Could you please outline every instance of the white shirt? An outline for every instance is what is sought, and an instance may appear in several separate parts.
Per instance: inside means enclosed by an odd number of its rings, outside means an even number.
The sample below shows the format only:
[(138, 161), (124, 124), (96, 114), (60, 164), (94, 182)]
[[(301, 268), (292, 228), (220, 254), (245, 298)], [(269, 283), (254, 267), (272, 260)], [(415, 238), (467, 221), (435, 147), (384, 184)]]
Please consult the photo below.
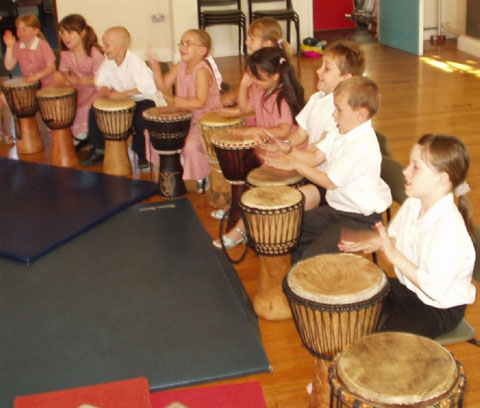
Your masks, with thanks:
[(400, 282), (417, 294), (420, 300), (426, 304), (439, 308), (446, 308), (473, 303), (475, 299), (475, 286), (471, 283), (475, 259), (475, 249), (468, 233), (463, 219), (454, 201), (453, 194), (450, 193), (434, 204), (422, 218), (418, 219), (421, 208), (421, 200), (414, 198), (409, 198), (405, 201), (392, 222), (388, 230), (389, 236), (396, 239), (396, 248), (417, 267), (419, 288), (410, 281), (395, 267), (395, 272)]
[(97, 72), (95, 79), (95, 85), (99, 88), (104, 86), (119, 92), (125, 91), (137, 88), (141, 93), (130, 97), (136, 101), (147, 99), (154, 101), (158, 106), (157, 95), (157, 91), (153, 77), (153, 73), (142, 58), (128, 50), (120, 67), (114, 60), (106, 58)]
[(382, 213), (391, 205), (392, 199), (389, 187), (380, 177), (382, 157), (375, 132), (371, 124), (371, 119), (345, 134), (340, 134), (338, 130), (328, 133), (326, 137), (316, 145), (326, 155), (324, 170), (331, 181), (335, 184), (337, 188), (327, 190), (326, 200), (329, 205), (337, 210), (362, 214), (366, 216), (376, 213)]
[(336, 127), (335, 121), (333, 117), (333, 113), (335, 109), (334, 102), (333, 92), (326, 94), (320, 91), (312, 95), (305, 106), (296, 117), (297, 124), (308, 133), (308, 144), (317, 143), (321, 138), (324, 132), (328, 132), (334, 130)]

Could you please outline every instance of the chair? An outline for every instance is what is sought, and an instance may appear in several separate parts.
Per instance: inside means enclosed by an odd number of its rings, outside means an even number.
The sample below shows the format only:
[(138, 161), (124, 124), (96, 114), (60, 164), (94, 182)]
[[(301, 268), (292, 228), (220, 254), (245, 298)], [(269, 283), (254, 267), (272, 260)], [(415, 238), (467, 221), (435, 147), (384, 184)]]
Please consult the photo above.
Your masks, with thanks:
[[(396, 203), (401, 204), (405, 201), (406, 197), (404, 186), (403, 167), (401, 164), (392, 158), (387, 156), (382, 156), (381, 173), (381, 177), (386, 183), (389, 187), (391, 191), (393, 201), (398, 202)], [(391, 212), (389, 207), (386, 211), (387, 219), (388, 224), (391, 219)]]
[(14, 31), (16, 28), (15, 21), (18, 16), (18, 12), (16, 3), (12, 0), (0, 0), (0, 28), (1, 34), (3, 37), (3, 32), (8, 29)]
[(285, 0), (286, 7), (282, 9), (275, 9), (253, 10), (253, 5), (257, 3), (265, 3), (278, 2), (281, 0), (248, 0), (249, 18), (249, 24), (251, 24), (253, 20), (263, 17), (270, 17), (279, 20), (287, 21), (287, 40), (290, 44), (290, 22), (294, 22), (296, 33), (297, 55), (299, 55), (301, 45), (300, 41), (299, 24), (299, 15), (295, 11), (292, 6), (292, 0)]
[[(245, 15), (241, 10), (240, 0), (197, 0), (198, 14), (198, 24), (200, 29), (204, 29), (209, 26), (218, 25), (237, 25), (239, 34), (239, 52), (241, 55), (242, 44), (243, 43), (243, 49), (245, 55), (246, 53), (246, 47), (245, 43), (246, 37), (246, 19)], [(211, 6), (236, 6), (236, 8), (219, 9), (211, 10), (204, 10), (203, 7), (209, 7)], [(242, 42), (242, 32), (243, 34), (243, 42)]]

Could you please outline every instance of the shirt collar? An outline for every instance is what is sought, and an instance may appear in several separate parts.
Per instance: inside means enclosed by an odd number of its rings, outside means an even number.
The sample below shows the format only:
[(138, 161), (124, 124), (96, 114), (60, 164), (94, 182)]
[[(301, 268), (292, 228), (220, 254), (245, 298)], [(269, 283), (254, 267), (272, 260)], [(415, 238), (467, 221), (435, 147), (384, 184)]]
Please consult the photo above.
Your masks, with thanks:
[(371, 119), (370, 119), (348, 132), (344, 134), (343, 135), (339, 133), (339, 135), (344, 137), (347, 138), (356, 138), (366, 134), (365, 133), (369, 130), (368, 129), (372, 128)]
[[(40, 40), (39, 37), (35, 37), (30, 47), (28, 48), (31, 50), (36, 50), (38, 46)], [(26, 49), (27, 47), (25, 43), (26, 42), (21, 42), (19, 47), (22, 49)]]
[[(437, 220), (445, 214), (445, 209), (454, 204), (454, 198), (452, 193), (449, 193), (443, 197), (434, 204), (424, 215), (420, 221), (425, 225), (429, 226), (434, 224)], [(420, 204), (419, 211), (420, 211), (421, 206)]]

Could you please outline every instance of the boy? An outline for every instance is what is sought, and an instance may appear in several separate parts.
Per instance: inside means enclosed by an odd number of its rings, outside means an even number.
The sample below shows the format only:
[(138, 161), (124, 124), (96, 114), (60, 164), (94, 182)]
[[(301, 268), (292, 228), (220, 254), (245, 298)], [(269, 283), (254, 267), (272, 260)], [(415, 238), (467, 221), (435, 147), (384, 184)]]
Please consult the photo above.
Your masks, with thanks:
[[(138, 168), (145, 168), (149, 166), (145, 158), (144, 121), (141, 113), (150, 107), (154, 107), (157, 90), (154, 81), (152, 72), (141, 58), (129, 51), (130, 39), (130, 34), (124, 27), (118, 26), (107, 29), (102, 38), (104, 51), (106, 58), (100, 67), (95, 79), (95, 84), (100, 90), (101, 96), (111, 99), (121, 99), (129, 97), (137, 102), (133, 124), (133, 131), (132, 149), (137, 155)], [(104, 141), (95, 120), (93, 110), (90, 108), (88, 124), (89, 128), (88, 136), (92, 145), (91, 151), (88, 157), (81, 162), (81, 166), (90, 166), (103, 160)]]
[[(380, 177), (381, 162), (382, 158), (375, 133), (371, 124), (371, 119), (378, 110), (379, 102), (379, 93), (376, 85), (370, 78), (354, 76), (339, 83), (334, 91), (335, 110), (333, 115), (338, 129), (328, 133), (314, 148), (306, 150), (295, 149), (291, 146), (288, 153), (278, 157), (266, 157), (266, 163), (271, 166), (290, 170), (295, 169), (316, 185), (326, 189), (326, 206), (317, 207), (305, 212), (302, 235), (299, 246), (293, 256), (294, 262), (319, 254), (339, 252), (337, 245), (342, 227), (357, 229), (368, 228), (381, 220), (381, 213), (391, 205), (391, 196), (389, 188)], [(316, 168), (323, 163), (322, 171)]]

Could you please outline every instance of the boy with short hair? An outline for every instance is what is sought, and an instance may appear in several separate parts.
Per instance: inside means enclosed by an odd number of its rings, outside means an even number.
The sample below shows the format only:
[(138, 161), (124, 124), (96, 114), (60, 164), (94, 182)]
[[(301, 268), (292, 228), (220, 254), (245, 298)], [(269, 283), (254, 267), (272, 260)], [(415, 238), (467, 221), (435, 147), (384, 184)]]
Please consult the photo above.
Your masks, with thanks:
[[(382, 158), (371, 120), (379, 108), (379, 94), (377, 85), (370, 78), (354, 76), (339, 83), (334, 92), (335, 111), (333, 115), (337, 125), (337, 129), (329, 133), (311, 149), (305, 150), (290, 148), (288, 153), (278, 157), (266, 157), (266, 163), (274, 167), (297, 171), (317, 186), (326, 189), (326, 206), (317, 207), (305, 212), (302, 235), (299, 246), (293, 256), (295, 262), (318, 254), (339, 252), (337, 247), (342, 227), (354, 229), (363, 229), (368, 228), (381, 220), (381, 215), (392, 203), (390, 189), (380, 176)], [(322, 170), (316, 168), (323, 163)]]
[[(114, 100), (129, 97), (137, 102), (133, 124), (133, 131), (132, 150), (137, 154), (138, 168), (146, 168), (148, 164), (145, 158), (145, 144), (144, 133), (145, 127), (142, 115), (143, 111), (154, 106), (158, 96), (152, 72), (143, 59), (129, 50), (130, 40), (130, 35), (127, 29), (121, 26), (115, 26), (106, 30), (102, 37), (103, 47), (106, 58), (100, 67), (95, 78), (95, 84), (100, 90), (101, 96)], [(81, 166), (90, 166), (103, 160), (104, 141), (96, 123), (92, 108), (90, 109), (88, 122), (89, 128), (88, 137), (93, 146), (89, 156), (81, 162)], [(162, 97), (159, 104), (166, 105)]]

